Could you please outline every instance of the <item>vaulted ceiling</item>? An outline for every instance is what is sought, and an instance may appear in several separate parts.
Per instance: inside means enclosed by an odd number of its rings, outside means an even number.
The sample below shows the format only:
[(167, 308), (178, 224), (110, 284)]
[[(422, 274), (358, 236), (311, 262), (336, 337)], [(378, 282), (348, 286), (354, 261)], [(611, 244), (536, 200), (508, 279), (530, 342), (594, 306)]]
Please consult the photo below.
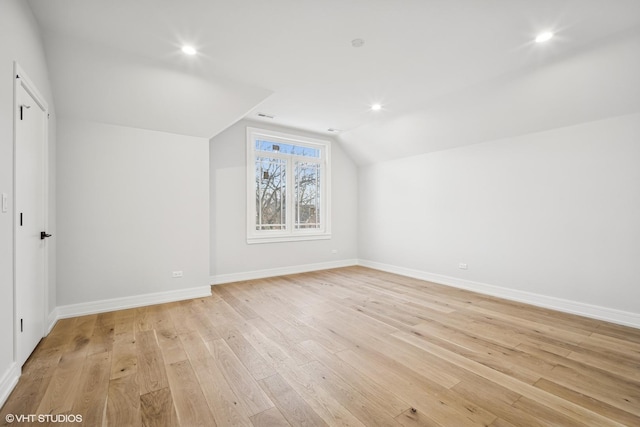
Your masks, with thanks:
[[(28, 0), (43, 32), (58, 115), (210, 138), (244, 116), (260, 120), (256, 113), (270, 114), (274, 123), (327, 134), (329, 128), (340, 129), (336, 136), (359, 164), (516, 135), (640, 110), (640, 1), (632, 0), (376, 0)], [(553, 31), (557, 36), (543, 45), (532, 41), (542, 31)], [(193, 44), (199, 54), (188, 58), (179, 51), (182, 44)], [(370, 111), (371, 103), (382, 103), (382, 111)], [(364, 46), (352, 47), (352, 39), (364, 39)]]

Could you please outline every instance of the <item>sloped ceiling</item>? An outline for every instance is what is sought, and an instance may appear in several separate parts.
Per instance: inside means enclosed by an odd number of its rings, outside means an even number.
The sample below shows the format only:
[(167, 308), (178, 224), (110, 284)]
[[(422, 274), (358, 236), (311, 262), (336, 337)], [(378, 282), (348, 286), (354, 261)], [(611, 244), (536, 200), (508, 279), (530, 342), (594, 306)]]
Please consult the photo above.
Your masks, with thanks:
[[(340, 128), (339, 139), (358, 164), (441, 149), (613, 115), (637, 111), (638, 60), (637, 41), (640, 24), (640, 2), (636, 0), (268, 0), (28, 0), (43, 30), (57, 108), (60, 114), (191, 135), (211, 137), (242, 116), (254, 119), (259, 111), (275, 116), (274, 123), (327, 134), (327, 128)], [(545, 30), (555, 31), (556, 37), (543, 46), (532, 42), (536, 34)], [(183, 42), (195, 45), (200, 53), (187, 59), (178, 51)], [(385, 106), (379, 113), (368, 110), (375, 101)], [(350, 40), (362, 37), (365, 46), (353, 48)], [(602, 83), (594, 92), (584, 89)]]
[(46, 35), (45, 43), (48, 62), (58, 115), (113, 124), (208, 138), (222, 131), (242, 117), (257, 104), (264, 100), (271, 92), (267, 90), (238, 83), (223, 77), (204, 77), (161, 62), (108, 47), (100, 46), (59, 34), (52, 33)]
[(450, 95), (424, 108), (386, 115), (340, 135), (339, 140), (359, 165), (436, 151), (578, 124), (610, 117), (640, 112), (640, 30), (606, 41), (542, 67), (538, 67), (525, 73), (506, 75)]

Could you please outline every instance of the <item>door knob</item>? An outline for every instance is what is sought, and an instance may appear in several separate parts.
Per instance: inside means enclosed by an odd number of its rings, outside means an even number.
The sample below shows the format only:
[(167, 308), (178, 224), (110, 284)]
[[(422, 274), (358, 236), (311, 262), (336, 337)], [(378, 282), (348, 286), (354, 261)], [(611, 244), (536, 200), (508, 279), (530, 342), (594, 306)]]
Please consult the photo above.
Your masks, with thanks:
[(53, 236), (50, 234), (48, 234), (44, 231), (43, 230), (40, 234), (40, 236), (41, 240), (45, 240), (43, 239)]

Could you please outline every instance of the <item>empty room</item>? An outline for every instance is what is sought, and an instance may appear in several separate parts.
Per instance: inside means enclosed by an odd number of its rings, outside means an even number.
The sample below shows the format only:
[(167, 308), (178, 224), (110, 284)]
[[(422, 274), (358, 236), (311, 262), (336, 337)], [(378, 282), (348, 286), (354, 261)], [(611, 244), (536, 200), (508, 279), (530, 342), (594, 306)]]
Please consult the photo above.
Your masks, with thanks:
[(0, 426), (442, 426), (640, 426), (640, 1), (627, 0), (0, 0)]

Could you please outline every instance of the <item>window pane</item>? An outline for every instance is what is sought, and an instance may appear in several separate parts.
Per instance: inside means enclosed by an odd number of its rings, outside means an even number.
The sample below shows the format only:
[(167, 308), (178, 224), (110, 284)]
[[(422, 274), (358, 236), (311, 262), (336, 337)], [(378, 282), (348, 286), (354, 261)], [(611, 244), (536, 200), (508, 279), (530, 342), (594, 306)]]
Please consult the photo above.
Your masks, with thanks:
[(321, 227), (320, 210), (320, 164), (303, 162), (296, 162), (295, 173), (295, 229), (316, 229)]
[(277, 152), (283, 154), (289, 154), (310, 157), (320, 158), (320, 151), (321, 150), (304, 146), (280, 143), (269, 141), (256, 139), (256, 150), (260, 151), (273, 152)]
[(282, 159), (262, 157), (256, 157), (255, 167), (256, 193), (256, 230), (286, 230), (286, 160)]

